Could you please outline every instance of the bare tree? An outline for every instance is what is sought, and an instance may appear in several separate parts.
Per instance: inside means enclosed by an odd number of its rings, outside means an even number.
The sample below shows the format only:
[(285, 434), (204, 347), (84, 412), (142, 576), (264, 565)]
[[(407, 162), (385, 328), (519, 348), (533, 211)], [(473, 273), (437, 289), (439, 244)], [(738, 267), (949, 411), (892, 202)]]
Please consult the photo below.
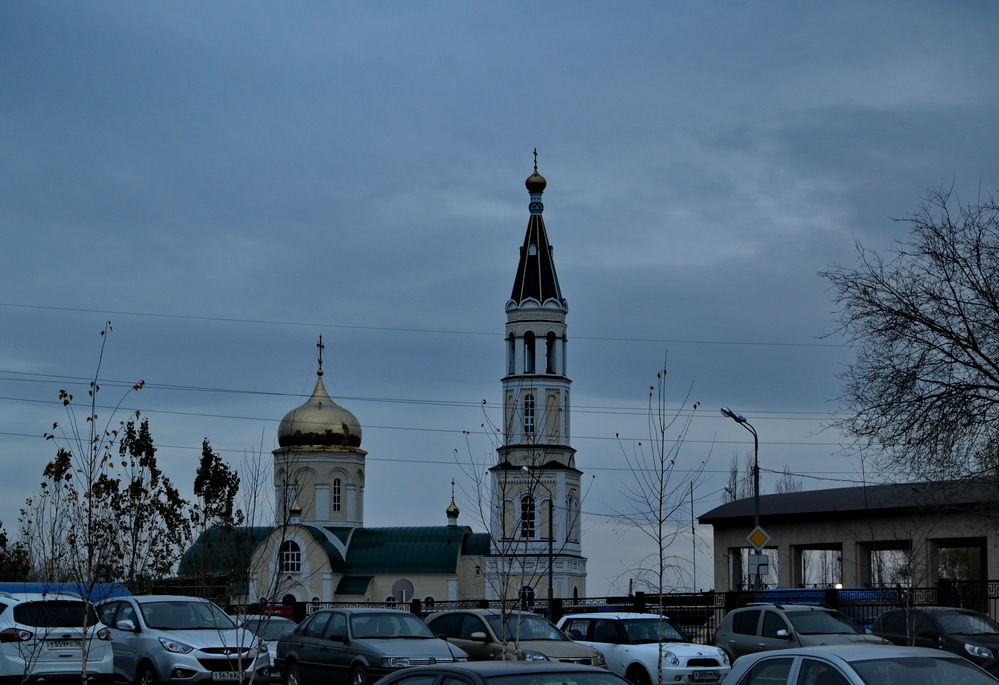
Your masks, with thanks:
[(901, 220), (910, 226), (908, 241), (897, 243), (886, 258), (858, 246), (858, 264), (854, 267), (835, 266), (822, 274), (834, 287), (841, 329), (857, 352), (856, 360), (842, 376), (844, 388), (842, 399), (849, 414), (836, 424), (856, 437), (858, 447), (880, 446), (889, 465), (908, 478), (958, 478), (966, 476), (999, 476), (999, 237), (999, 206), (991, 195), (968, 206), (959, 206), (950, 189), (931, 190), (916, 214)]
[[(637, 582), (655, 593), (658, 601), (658, 615), (665, 615), (664, 594), (681, 586), (695, 587), (695, 582), (686, 583), (681, 580), (684, 575), (691, 575), (685, 555), (673, 553), (672, 545), (686, 531), (685, 509), (687, 493), (701, 481), (710, 452), (701, 459), (695, 458), (685, 464), (681, 459), (685, 441), (699, 402), (690, 403), (690, 387), (678, 409), (670, 409), (667, 405), (667, 371), (664, 359), (663, 369), (657, 373), (657, 383), (649, 388), (648, 415), (649, 442), (639, 441), (625, 446), (618, 437), (629, 472), (629, 480), (623, 483), (627, 508), (614, 511), (619, 528), (638, 531), (647, 540), (649, 551), (632, 571)], [(660, 657), (656, 683), (663, 683), (662, 661), (663, 641), (659, 639)], [(661, 625), (659, 635), (664, 635)]]

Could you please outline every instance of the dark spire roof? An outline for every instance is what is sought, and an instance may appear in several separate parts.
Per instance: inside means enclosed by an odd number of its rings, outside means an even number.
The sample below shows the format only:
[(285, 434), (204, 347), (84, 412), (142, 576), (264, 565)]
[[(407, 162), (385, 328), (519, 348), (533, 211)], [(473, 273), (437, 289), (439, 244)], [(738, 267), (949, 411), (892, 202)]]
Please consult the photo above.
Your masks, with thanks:
[(565, 302), (562, 297), (552, 254), (552, 248), (549, 243), (542, 214), (543, 208), (541, 197), (546, 186), (546, 181), (537, 171), (537, 154), (535, 149), (535, 160), (534, 173), (524, 182), (530, 194), (530, 216), (524, 243), (522, 247), (511, 299), (518, 304), (528, 299), (536, 299), (540, 304), (549, 299), (554, 299), (564, 306)]

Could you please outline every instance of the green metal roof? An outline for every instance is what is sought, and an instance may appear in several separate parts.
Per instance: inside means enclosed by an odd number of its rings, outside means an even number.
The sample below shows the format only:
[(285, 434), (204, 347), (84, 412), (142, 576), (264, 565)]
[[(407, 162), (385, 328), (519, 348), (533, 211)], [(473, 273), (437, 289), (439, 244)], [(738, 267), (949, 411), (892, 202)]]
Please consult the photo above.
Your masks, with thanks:
[(490, 554), (490, 543), (491, 539), (489, 534), (485, 533), (471, 533), (466, 538), (464, 542), (463, 555), (468, 556), (485, 556)]
[(373, 579), (373, 576), (344, 576), (340, 581), (336, 589), (336, 595), (365, 595), (368, 587)]
[(350, 541), (347, 560), (348, 572), (355, 575), (387, 573), (455, 573), (464, 538), (469, 531), (468, 527), (448, 526), (427, 527), (359, 528), (355, 530)]
[(208, 574), (231, 573), (244, 570), (248, 567), (254, 550), (267, 538), (271, 531), (272, 527), (248, 526), (227, 528), (212, 528), (201, 533), (195, 543), (184, 553), (178, 568), (178, 576), (196, 576)]

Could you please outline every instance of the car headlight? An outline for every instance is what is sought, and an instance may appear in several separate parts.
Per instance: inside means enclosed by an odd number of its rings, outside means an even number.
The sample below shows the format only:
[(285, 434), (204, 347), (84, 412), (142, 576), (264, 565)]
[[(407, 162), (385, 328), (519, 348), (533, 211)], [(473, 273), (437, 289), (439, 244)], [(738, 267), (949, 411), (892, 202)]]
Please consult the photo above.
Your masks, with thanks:
[(193, 647), (177, 641), (161, 637), (159, 640), (162, 646), (167, 650), (173, 653), (187, 654), (193, 651)]
[(723, 650), (719, 649), (718, 652), (717, 657), (723, 666), (729, 666), (730, 664), (729, 659), (727, 653)]
[(594, 665), (600, 667), (607, 668), (607, 663), (603, 653), (598, 651), (596, 654)]
[(522, 659), (526, 661), (549, 661), (549, 658), (545, 655), (539, 652), (531, 650), (522, 650), (521, 655)]
[(410, 659), (407, 657), (383, 657), (381, 660), (382, 667), (387, 668), (404, 668), (410, 666)]
[(670, 651), (663, 651), (663, 660), (667, 663), (673, 666), (677, 666), (680, 662), (676, 655)]
[(965, 644), (964, 647), (967, 652), (971, 655), (978, 658), (991, 659), (993, 655), (992, 651), (987, 648), (975, 645)]

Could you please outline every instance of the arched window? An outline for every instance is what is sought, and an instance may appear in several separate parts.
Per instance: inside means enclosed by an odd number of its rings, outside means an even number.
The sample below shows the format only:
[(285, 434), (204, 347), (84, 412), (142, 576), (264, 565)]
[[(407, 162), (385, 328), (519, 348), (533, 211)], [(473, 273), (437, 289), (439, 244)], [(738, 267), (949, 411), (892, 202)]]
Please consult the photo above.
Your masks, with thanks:
[(556, 366), (556, 337), (554, 332), (549, 332), (546, 336), (546, 374), (553, 374), (557, 373)]
[(579, 523), (578, 502), (575, 493), (570, 493), (567, 499), (566, 512), (566, 529), (569, 541), (579, 542)]
[(338, 478), (333, 481), (333, 511), (337, 512), (341, 511), (341, 480)]
[(520, 609), (529, 609), (533, 607), (535, 602), (535, 592), (533, 587), (526, 585), (521, 587), (519, 595), (520, 605)]
[(521, 537), (533, 539), (536, 533), (535, 524), (535, 499), (529, 495), (525, 495), (521, 500)]
[(301, 549), (297, 543), (290, 540), (285, 540), (281, 545), (279, 549), (279, 568), (281, 573), (297, 573), (301, 572)]
[(533, 394), (527, 394), (524, 398), (523, 406), (524, 422), (524, 432), (529, 435), (533, 435), (535, 432), (535, 398)]
[(524, 368), (524, 373), (535, 373), (535, 335), (531, 330), (524, 334), (524, 349), (525, 353)]
[(397, 600), (395, 596), (390, 595), (385, 598), (385, 604), (390, 608), (395, 608)]
[(511, 332), (507, 339), (508, 346), (507, 349), (508, 375), (512, 375), (516, 373), (516, 347), (514, 334)]

